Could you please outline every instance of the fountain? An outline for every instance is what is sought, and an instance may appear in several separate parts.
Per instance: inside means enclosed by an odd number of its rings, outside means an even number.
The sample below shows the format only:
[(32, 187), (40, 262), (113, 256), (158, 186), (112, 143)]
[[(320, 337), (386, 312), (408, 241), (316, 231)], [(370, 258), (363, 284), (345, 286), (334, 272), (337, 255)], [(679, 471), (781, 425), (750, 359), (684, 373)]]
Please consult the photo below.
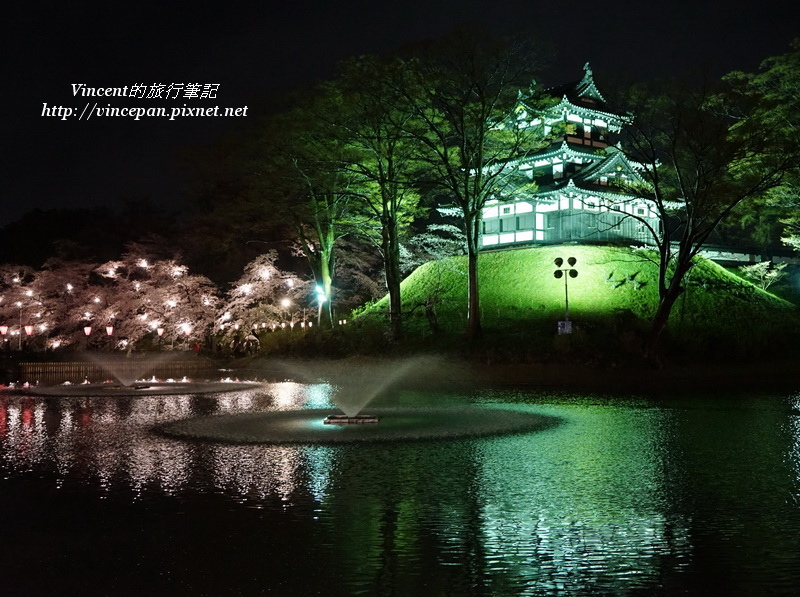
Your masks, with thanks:
[[(151, 372), (179, 358), (179, 355), (165, 354), (153, 355), (142, 358), (113, 359), (90, 354), (88, 359), (102, 371), (103, 381), (98, 382), (90, 381), (88, 375), (81, 384), (65, 381), (59, 385), (31, 386), (23, 388), (24, 392), (33, 395), (65, 397), (74, 396), (105, 396), (109, 395), (124, 396), (169, 395), (226, 392), (252, 388), (254, 383), (228, 379), (196, 381), (188, 377), (159, 379)], [(197, 367), (198, 373), (202, 369)]]
[(521, 410), (472, 406), (435, 408), (406, 407), (376, 409), (375, 416), (380, 418), (380, 425), (358, 424), (324, 424), (324, 418), (330, 411), (319, 409), (243, 413), (205, 416), (186, 419), (160, 425), (154, 430), (159, 434), (182, 440), (240, 444), (333, 444), (367, 442), (437, 440), (467, 437), (485, 437), (538, 431), (557, 424), (558, 419)]
[(139, 358), (111, 359), (91, 353), (87, 353), (90, 361), (98, 365), (115, 379), (117, 380), (122, 387), (131, 387), (145, 383), (150, 383), (144, 380), (146, 374), (150, 373), (154, 368), (166, 362), (177, 360), (177, 356), (169, 353), (165, 353), (149, 356), (144, 359)]
[(469, 380), (463, 369), (452, 370), (442, 359), (417, 358), (397, 361), (315, 363), (313, 368), (285, 365), (286, 371), (292, 371), (291, 379), (312, 385), (323, 383), (333, 388), (331, 399), (344, 413), (322, 408), (209, 415), (176, 421), (160, 425), (155, 431), (161, 434), (180, 439), (230, 443), (315, 444), (386, 441), (412, 441), (500, 435), (531, 432), (551, 426), (558, 421), (554, 418), (507, 407), (482, 407), (469, 405), (424, 407), (395, 404), (403, 401), (402, 395), (388, 393), (402, 381), (403, 385), (430, 391), (457, 386)]

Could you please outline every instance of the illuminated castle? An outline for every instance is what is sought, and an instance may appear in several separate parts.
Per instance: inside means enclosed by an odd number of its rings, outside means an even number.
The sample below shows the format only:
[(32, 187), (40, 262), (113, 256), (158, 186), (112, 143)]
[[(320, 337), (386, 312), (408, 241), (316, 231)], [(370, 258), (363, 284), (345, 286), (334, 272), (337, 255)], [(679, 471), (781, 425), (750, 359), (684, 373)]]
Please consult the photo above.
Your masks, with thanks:
[[(483, 210), (480, 246), (485, 249), (552, 243), (577, 242), (644, 242), (652, 240), (642, 220), (657, 229), (656, 213), (646, 201), (625, 194), (618, 183), (644, 182), (637, 171), (641, 167), (627, 159), (618, 148), (609, 142), (608, 136), (618, 132), (630, 117), (612, 111), (595, 84), (588, 62), (584, 67), (585, 74), (580, 81), (549, 90), (549, 94), (560, 101), (542, 113), (535, 113), (525, 102), (525, 96), (521, 94), (517, 114), (523, 126), (544, 126), (545, 133), (555, 130), (563, 131), (563, 135), (547, 148), (519, 159), (513, 164), (518, 183), (509, 187), (502, 195), (487, 202)], [(535, 183), (535, 191), (529, 192), (531, 182)]]

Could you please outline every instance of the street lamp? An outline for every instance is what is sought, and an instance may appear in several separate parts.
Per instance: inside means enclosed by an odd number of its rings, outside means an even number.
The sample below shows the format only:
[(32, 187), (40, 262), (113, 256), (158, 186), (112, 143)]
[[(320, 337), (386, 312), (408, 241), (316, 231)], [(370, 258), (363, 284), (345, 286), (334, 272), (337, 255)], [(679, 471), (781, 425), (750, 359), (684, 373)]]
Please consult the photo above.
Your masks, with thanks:
[(19, 323), (18, 346), (18, 350), (22, 350), (22, 328), (23, 330), (22, 321), (22, 301), (18, 301), (14, 304), (18, 307), (19, 313)]
[[(289, 312), (289, 308), (292, 304), (290, 299), (286, 298), (285, 298), (281, 300), (281, 305), (286, 311), (286, 316), (290, 321), (290, 325), (291, 323), (291, 317)], [(285, 328), (285, 325), (281, 324), (283, 325), (281, 326)]]
[(577, 278), (578, 272), (573, 268), (577, 261), (574, 257), (567, 258), (567, 263), (569, 267), (562, 267), (565, 261), (559, 257), (554, 262), (557, 268), (554, 272), (554, 277), (557, 279), (564, 278), (565, 292), (565, 321), (558, 321), (558, 334), (572, 334), (572, 323), (569, 318), (568, 287), (568, 278)]

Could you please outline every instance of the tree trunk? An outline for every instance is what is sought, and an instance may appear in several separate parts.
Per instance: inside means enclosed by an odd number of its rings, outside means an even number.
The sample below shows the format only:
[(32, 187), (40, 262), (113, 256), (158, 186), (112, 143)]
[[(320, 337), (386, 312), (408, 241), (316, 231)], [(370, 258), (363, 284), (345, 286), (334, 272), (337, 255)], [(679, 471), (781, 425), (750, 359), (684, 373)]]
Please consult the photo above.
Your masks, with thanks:
[(387, 222), (382, 226), (382, 240), (384, 256), (385, 273), (390, 306), (390, 322), (391, 336), (393, 340), (398, 340), (403, 337), (402, 314), (402, 306), (400, 286), (401, 278), (399, 259), (399, 250), (396, 223), (393, 218), (388, 218)]
[(468, 313), (467, 336), (470, 341), (478, 339), (482, 334), (481, 316), (480, 309), (478, 275), (477, 218), (472, 217), (472, 221), (468, 221), (466, 227), (468, 254)]
[(672, 308), (679, 295), (672, 296), (670, 294), (660, 301), (655, 315), (651, 322), (651, 327), (645, 342), (644, 349), (644, 357), (647, 363), (656, 368), (662, 368), (660, 349), (661, 340), (667, 327)]
[(668, 286), (664, 287), (656, 313), (652, 319), (649, 333), (644, 345), (644, 357), (651, 366), (660, 369), (663, 365), (661, 359), (660, 346), (663, 335), (667, 327), (672, 310), (678, 299), (684, 291), (682, 283), (686, 274), (691, 267), (691, 259), (687, 262), (679, 257), (679, 262)]

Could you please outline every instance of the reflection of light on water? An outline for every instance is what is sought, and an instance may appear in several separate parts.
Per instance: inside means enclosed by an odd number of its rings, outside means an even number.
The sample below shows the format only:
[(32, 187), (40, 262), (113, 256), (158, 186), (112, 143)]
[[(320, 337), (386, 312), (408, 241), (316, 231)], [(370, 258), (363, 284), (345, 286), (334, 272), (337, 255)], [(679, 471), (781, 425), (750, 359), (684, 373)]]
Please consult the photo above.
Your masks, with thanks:
[(242, 499), (258, 503), (275, 496), (289, 506), (298, 491), (306, 490), (320, 503), (328, 494), (330, 472), (334, 464), (335, 452), (332, 448), (323, 446), (243, 446), (215, 445), (211, 447), (212, 461), (211, 470), (214, 476), (214, 485), (220, 489), (232, 493)]
[(177, 395), (175, 396), (155, 396), (144, 398), (140, 398), (132, 401), (131, 411), (127, 418), (133, 423), (142, 424), (152, 424), (164, 420), (169, 420), (191, 416), (192, 412), (191, 405), (191, 397), (184, 395)]
[[(187, 446), (182, 445), (177, 446), (172, 443), (156, 442), (155, 445), (143, 443), (136, 446), (129, 454), (128, 462), (126, 463), (132, 483), (135, 489), (142, 489), (148, 484), (154, 482), (168, 495), (177, 493), (186, 483), (190, 475), (192, 464)], [(118, 459), (116, 464), (123, 464)]]
[(36, 464), (46, 456), (46, 435), (44, 421), (44, 405), (38, 402), (27, 399), (6, 403), (4, 416), (5, 440), (14, 451), (15, 458), (29, 466)]
[(70, 408), (62, 411), (55, 438), (56, 447), (54, 454), (56, 461), (56, 466), (60, 477), (65, 477), (73, 465), (74, 459), (73, 451), (69, 447), (72, 440), (72, 436), (75, 426), (73, 412)]
[[(521, 578), (535, 578), (537, 589), (547, 591), (584, 592), (593, 590), (599, 570), (624, 579), (626, 583), (648, 585), (659, 572), (660, 557), (692, 552), (688, 525), (669, 517), (660, 507), (670, 491), (671, 480), (664, 477), (665, 461), (671, 458), (666, 432), (671, 428), (670, 411), (619, 410), (595, 405), (590, 407), (560, 407), (559, 414), (568, 418), (562, 426), (537, 434), (486, 442), (481, 448), (481, 492), (484, 545), (490, 565), (513, 571)], [(619, 462), (627, 462), (628, 470), (619, 470)]]
[(316, 384), (307, 386), (307, 402), (306, 407), (311, 409), (330, 408), (333, 406), (333, 397), (336, 391), (336, 388), (330, 384)]
[(224, 394), (217, 397), (217, 401), (218, 409), (222, 412), (245, 410), (252, 408), (254, 401), (254, 394), (248, 391), (249, 392), (237, 392)]
[(800, 392), (789, 399), (790, 406), (794, 412), (789, 418), (790, 433), (793, 441), (790, 456), (794, 469), (795, 483), (793, 499), (795, 504), (800, 506)]
[(313, 384), (307, 385), (294, 382), (280, 382), (265, 385), (274, 398), (276, 407), (280, 410), (285, 410), (305, 408), (326, 408), (332, 406), (331, 397), (334, 387), (329, 384)]
[(290, 446), (274, 446), (254, 447), (224, 446), (212, 447), (212, 472), (214, 476), (214, 483), (218, 488), (231, 491), (242, 498), (262, 501), (274, 494), (288, 502), (296, 489), (302, 485), (302, 479), (297, 478), (301, 469), (302, 461), (302, 448)]
[(327, 497), (330, 481), (330, 471), (333, 469), (335, 460), (334, 458), (335, 454), (331, 447), (323, 446), (313, 446), (306, 448), (305, 455), (308, 462), (308, 488), (316, 501), (321, 502)]

